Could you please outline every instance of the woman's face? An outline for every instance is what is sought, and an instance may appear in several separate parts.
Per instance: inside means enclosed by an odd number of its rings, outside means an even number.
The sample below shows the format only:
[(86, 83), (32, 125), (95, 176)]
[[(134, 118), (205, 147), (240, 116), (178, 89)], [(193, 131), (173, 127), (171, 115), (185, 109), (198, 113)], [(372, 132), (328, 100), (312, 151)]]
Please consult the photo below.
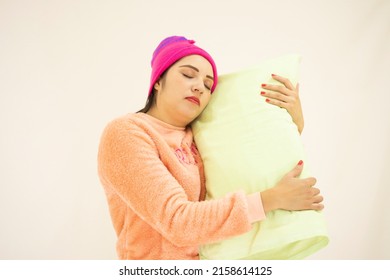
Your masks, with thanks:
[(153, 86), (156, 90), (156, 104), (153, 109), (161, 119), (173, 125), (180, 126), (186, 126), (196, 118), (203, 110), (209, 102), (211, 95), (211, 88), (213, 84), (213, 70), (211, 64), (204, 57), (197, 55), (191, 55), (183, 58), (171, 66), (162, 78)]

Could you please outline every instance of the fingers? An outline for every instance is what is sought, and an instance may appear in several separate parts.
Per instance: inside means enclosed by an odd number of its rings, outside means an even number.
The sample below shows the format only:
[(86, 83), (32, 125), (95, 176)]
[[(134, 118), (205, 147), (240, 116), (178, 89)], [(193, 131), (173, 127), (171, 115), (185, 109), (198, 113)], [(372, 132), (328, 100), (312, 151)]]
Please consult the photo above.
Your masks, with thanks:
[(269, 97), (275, 99), (285, 102), (288, 102), (291, 98), (286, 94), (285, 94), (278, 92), (269, 92), (261, 91), (261, 95), (265, 97)]
[(287, 103), (273, 99), (271, 99), (267, 98), (266, 101), (268, 103), (276, 106), (282, 108), (287, 109), (286, 106), (287, 108)]
[(280, 82), (285, 85), (285, 87), (291, 90), (294, 90), (294, 87), (290, 81), (290, 80), (284, 77), (274, 74), (271, 74), (272, 78)]
[(318, 195), (314, 197), (313, 198), (313, 202), (314, 204), (318, 204), (322, 202), (323, 200), (323, 196), (319, 195)]
[(289, 175), (293, 177), (298, 177), (301, 173), (303, 169), (303, 162), (301, 159), (297, 164), (288, 174)]
[(311, 192), (309, 202), (308, 209), (315, 210), (322, 210), (324, 207), (323, 203), (322, 205), (323, 200), (324, 200), (322, 195), (320, 195), (320, 190), (316, 188), (311, 188), (310, 191)]
[(314, 210), (319, 211), (324, 209), (324, 205), (320, 203), (315, 203), (317, 204), (312, 204), (309, 208), (308, 210)]
[(324, 208), (322, 195), (320, 193), (320, 189), (313, 186), (317, 183), (316, 178), (312, 177), (302, 178), (304, 179), (297, 178), (301, 173), (303, 169), (303, 162), (301, 159), (292, 170), (286, 174), (286, 176), (281, 180), (282, 184), (275, 187), (282, 192), (280, 196), (284, 198), (281, 209), (290, 210), (321, 210)]
[[(304, 164), (302, 160), (300, 160), (294, 168), (286, 175), (294, 178), (299, 177), (303, 169), (303, 164)], [(316, 183), (317, 182), (316, 178), (312, 177), (307, 177), (309, 178), (300, 179), (300, 186), (305, 187), (313, 187)], [(317, 190), (319, 194), (319, 190), (315, 188), (311, 188), (316, 192)]]
[(320, 195), (314, 197), (311, 205), (311, 209), (314, 210), (322, 210), (324, 208), (324, 204), (322, 203), (323, 201), (323, 197)]
[(277, 91), (282, 93), (286, 95), (288, 95), (295, 92), (299, 92), (299, 83), (295, 88), (289, 79), (278, 75), (272, 74), (272, 78), (277, 81), (284, 85), (282, 85), (262, 84), (262, 88), (269, 89), (267, 90)]
[(312, 187), (310, 189), (312, 195), (314, 196), (318, 196), (320, 194), (320, 190), (318, 188)]
[(302, 179), (302, 184), (307, 187), (312, 187), (316, 184), (317, 180), (313, 177), (307, 177), (309, 178)]
[[(263, 92), (261, 92), (262, 95), (267, 97), (265, 101), (270, 104), (277, 106), (281, 108), (288, 109), (290, 103), (288, 102), (287, 98), (286, 98), (279, 94), (279, 97), (275, 97), (276, 94), (267, 93)], [(272, 96), (274, 97), (271, 97)]]
[(280, 93), (280, 96), (284, 96), (282, 95), (288, 96), (293, 94), (293, 89), (286, 88), (285, 86), (269, 84), (263, 84), (260, 86), (264, 89), (269, 90), (271, 91)]
[(299, 84), (297, 84), (297, 89), (293, 86), (289, 79), (273, 74), (272, 75), (273, 79), (279, 81), (283, 85), (264, 84), (261, 85), (262, 89), (266, 90), (268, 91), (261, 91), (261, 96), (267, 97), (266, 102), (279, 107), (287, 109), (289, 111), (291, 106), (295, 105), (295, 100), (297, 99), (299, 90)]

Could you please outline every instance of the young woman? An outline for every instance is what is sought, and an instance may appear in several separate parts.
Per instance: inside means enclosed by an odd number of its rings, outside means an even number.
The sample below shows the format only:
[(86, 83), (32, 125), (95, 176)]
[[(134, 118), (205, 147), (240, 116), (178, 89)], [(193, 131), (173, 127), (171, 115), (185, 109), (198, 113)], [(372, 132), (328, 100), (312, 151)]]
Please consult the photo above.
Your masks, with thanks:
[[(117, 234), (117, 251), (119, 259), (199, 259), (198, 249), (199, 245), (214, 242), (247, 232), (251, 229), (251, 224), (266, 218), (266, 213), (277, 209), (294, 210), (314, 209), (319, 210), (323, 209), (322, 198), (319, 190), (313, 186), (316, 182), (315, 178), (297, 179), (302, 170), (303, 162), (298, 162), (296, 167), (283, 177), (277, 185), (260, 193), (246, 194), (240, 191), (232, 193), (221, 199), (209, 201), (204, 201), (206, 191), (202, 160), (197, 150), (189, 124), (200, 114), (207, 105), (217, 84), (218, 79), (216, 66), (211, 56), (204, 50), (195, 45), (194, 41), (178, 36), (172, 36), (163, 40), (153, 53), (151, 80), (147, 104), (140, 112), (127, 114), (109, 123), (103, 132), (98, 155), (98, 169), (100, 178), (106, 193), (113, 224)], [(285, 78), (274, 75), (274, 79), (284, 83), (284, 87), (278, 86), (262, 85), (271, 92), (265, 94), (270, 104), (287, 108), (300, 132), (303, 127), (303, 119), (297, 89)]]

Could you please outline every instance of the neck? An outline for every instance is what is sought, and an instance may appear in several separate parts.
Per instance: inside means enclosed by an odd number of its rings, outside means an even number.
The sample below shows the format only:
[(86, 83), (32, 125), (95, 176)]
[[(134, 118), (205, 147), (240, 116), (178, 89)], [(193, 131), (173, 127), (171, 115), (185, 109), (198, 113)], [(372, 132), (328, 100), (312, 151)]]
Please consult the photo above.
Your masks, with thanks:
[(171, 125), (178, 127), (185, 127), (189, 124), (183, 120), (181, 120), (177, 117), (174, 117), (170, 116), (170, 114), (159, 111), (156, 107), (153, 107), (145, 113), (159, 120)]

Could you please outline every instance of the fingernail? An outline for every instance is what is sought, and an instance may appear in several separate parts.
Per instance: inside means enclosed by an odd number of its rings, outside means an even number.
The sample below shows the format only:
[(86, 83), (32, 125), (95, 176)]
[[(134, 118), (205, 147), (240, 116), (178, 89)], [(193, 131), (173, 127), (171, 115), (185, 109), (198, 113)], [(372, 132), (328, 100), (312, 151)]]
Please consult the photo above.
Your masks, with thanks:
[(261, 95), (264, 95), (266, 93), (263, 91), (261, 91)]
[(264, 87), (267, 85), (265, 84), (260, 85), (263, 87)]
[(269, 102), (270, 102), (270, 100), (268, 98), (264, 101)]
[(301, 159), (298, 163), (298, 165), (302, 165), (303, 163), (303, 161)]
[(272, 77), (276, 76), (276, 74), (271, 74)]

